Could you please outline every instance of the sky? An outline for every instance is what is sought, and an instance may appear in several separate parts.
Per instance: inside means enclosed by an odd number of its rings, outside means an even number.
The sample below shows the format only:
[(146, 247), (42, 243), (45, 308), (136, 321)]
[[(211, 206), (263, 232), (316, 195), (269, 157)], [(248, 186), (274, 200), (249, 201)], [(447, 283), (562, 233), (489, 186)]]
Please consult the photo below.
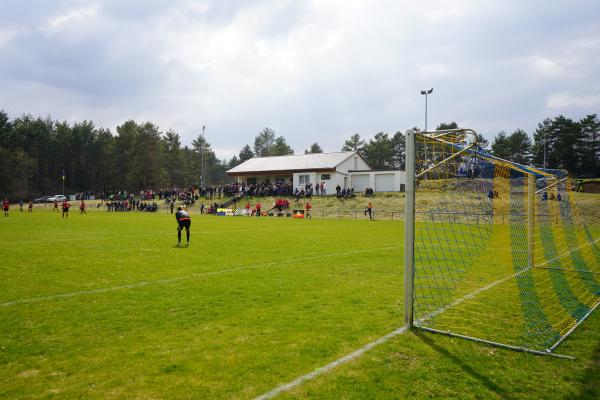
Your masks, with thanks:
[(155, 122), (163, 132), (173, 128), (188, 146), (206, 125), (205, 135), (219, 158), (230, 158), (267, 126), (286, 138), (298, 155), (317, 141), (325, 151), (339, 151), (344, 141), (356, 132), (366, 139), (381, 131), (391, 133), (425, 125), (425, 99), (420, 90), (434, 88), (428, 99), (428, 128), (454, 120), (462, 127), (472, 128), (490, 139), (501, 130), (525, 129), (530, 135), (544, 118), (562, 115), (575, 119), (600, 111), (600, 1), (474, 0), (443, 1), (265, 0), (165, 1), (143, 0), (72, 1), (62, 0), (1, 0), (0, 7), (0, 107), (14, 119), (24, 113), (70, 122), (89, 120), (112, 131), (126, 120)]

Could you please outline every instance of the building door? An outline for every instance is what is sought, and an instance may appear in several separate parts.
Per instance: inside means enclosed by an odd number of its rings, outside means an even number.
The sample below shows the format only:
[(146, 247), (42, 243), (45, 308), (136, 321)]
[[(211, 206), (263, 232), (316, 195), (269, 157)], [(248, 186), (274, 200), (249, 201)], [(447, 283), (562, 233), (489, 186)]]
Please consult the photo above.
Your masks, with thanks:
[(392, 172), (391, 174), (379, 174), (375, 175), (375, 192), (390, 192), (394, 191), (395, 176)]

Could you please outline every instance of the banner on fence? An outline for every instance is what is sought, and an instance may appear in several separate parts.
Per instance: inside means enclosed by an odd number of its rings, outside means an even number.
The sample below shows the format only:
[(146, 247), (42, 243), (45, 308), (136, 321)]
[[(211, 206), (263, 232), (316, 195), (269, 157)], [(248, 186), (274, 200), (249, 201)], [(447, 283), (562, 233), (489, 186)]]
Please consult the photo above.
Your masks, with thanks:
[(305, 211), (303, 210), (293, 210), (293, 218), (303, 219), (305, 216)]

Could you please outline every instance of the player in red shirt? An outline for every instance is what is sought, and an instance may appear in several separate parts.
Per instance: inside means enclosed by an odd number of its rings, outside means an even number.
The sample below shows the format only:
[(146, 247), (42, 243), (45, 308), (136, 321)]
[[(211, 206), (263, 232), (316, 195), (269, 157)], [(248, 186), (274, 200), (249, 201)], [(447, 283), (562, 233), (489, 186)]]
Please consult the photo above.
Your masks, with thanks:
[(80, 207), (80, 213), (81, 215), (86, 214), (87, 214), (86, 211), (86, 205), (84, 201), (85, 200), (81, 200), (81, 203), (79, 209)]
[(312, 216), (310, 214), (310, 210), (312, 209), (312, 205), (311, 204), (308, 200), (305, 207), (306, 211), (305, 217), (308, 218), (312, 218)]
[(10, 204), (8, 200), (5, 198), (2, 203), (2, 207), (4, 212), (4, 216), (7, 217), (8, 217), (9, 213)]
[(33, 203), (30, 199), (29, 201), (28, 208), (28, 212), (31, 213), (33, 208)]
[(67, 200), (65, 200), (62, 205), (62, 218), (68, 218), (68, 214), (70, 206), (71, 206)]
[(54, 204), (53, 212), (56, 211), (58, 211), (58, 200), (57, 202), (55, 199)]
[(261, 204), (257, 202), (255, 206), (256, 212), (256, 217), (261, 216)]

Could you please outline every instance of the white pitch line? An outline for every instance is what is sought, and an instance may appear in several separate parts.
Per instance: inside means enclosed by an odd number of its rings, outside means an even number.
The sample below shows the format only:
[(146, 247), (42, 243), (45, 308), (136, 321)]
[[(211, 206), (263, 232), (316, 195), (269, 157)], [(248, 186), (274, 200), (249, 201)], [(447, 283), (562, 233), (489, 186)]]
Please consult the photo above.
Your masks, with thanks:
[(391, 332), (353, 352), (334, 361), (307, 374), (301, 376), (290, 382), (277, 387), (266, 393), (255, 398), (255, 400), (264, 400), (273, 398), (284, 392), (288, 391), (298, 386), (307, 381), (315, 378), (326, 373), (340, 365), (345, 364), (359, 357), (369, 350), (377, 346), (386, 342), (392, 338), (405, 332), (407, 328), (403, 327)]
[[(367, 351), (379, 345), (384, 343), (397, 336), (406, 332), (407, 328), (403, 327), (395, 330), (387, 334), (355, 351), (311, 372), (301, 376), (288, 383), (281, 385), (262, 395), (255, 398), (254, 400), (264, 400), (271, 399), (282, 393), (290, 390), (309, 380), (313, 379), (328, 372), (336, 367), (347, 363), (359, 357)], [(517, 276), (525, 272), (528, 268), (523, 270), (489, 284), (472, 292), (433, 312), (416, 321), (418, 324), (424, 322), (438, 315), (449, 308), (460, 304), (465, 301), (474, 297), (480, 293), (488, 290)]]
[[(7, 244), (39, 243), (69, 242), (67, 241), (82, 241), (81, 237), (75, 237), (71, 238), (58, 238), (38, 239), (14, 241), (9, 241), (3, 243)], [(217, 229), (201, 231), (193, 231), (192, 234), (223, 234), (243, 232), (259, 232), (280, 230), (275, 228), (269, 228), (267, 229), (241, 229), (237, 230), (221, 231)], [(153, 237), (160, 238), (161, 236), (154, 233), (135, 233), (137, 234), (119, 235), (119, 238), (136, 237)], [(113, 234), (102, 234), (95, 237), (93, 240), (97, 239), (101, 240), (107, 238), (112, 238), (116, 236)]]
[(400, 247), (400, 245), (389, 246), (326, 254), (322, 254), (315, 256), (305, 257), (281, 261), (250, 265), (208, 272), (191, 274), (172, 278), (152, 281), (143, 281), (131, 284), (72, 292), (61, 293), (52, 295), (11, 301), (0, 303), (0, 307), (6, 307), (19, 304), (33, 303), (64, 298), (69, 298), (83, 295), (98, 294), (128, 289), (133, 289), (153, 285), (167, 284), (184, 280), (201, 277), (217, 275), (277, 265), (288, 264), (292, 264), (303, 261), (317, 260), (326, 257), (333, 257), (368, 252), (384, 250), (388, 250)]

